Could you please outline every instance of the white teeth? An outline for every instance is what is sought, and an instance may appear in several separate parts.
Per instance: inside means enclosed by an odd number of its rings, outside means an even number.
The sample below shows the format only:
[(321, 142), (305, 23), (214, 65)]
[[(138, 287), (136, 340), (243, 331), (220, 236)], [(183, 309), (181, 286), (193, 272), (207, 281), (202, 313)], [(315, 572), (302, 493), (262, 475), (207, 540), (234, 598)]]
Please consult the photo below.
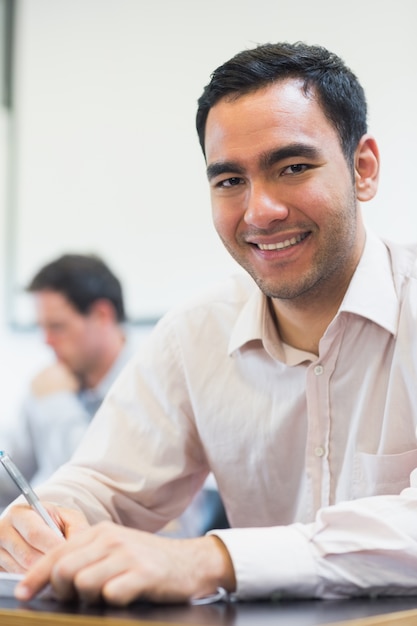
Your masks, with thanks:
[(257, 244), (260, 250), (274, 250), (287, 248), (296, 244), (303, 240), (305, 237), (305, 235), (299, 235), (286, 240), (282, 242), (267, 244)]

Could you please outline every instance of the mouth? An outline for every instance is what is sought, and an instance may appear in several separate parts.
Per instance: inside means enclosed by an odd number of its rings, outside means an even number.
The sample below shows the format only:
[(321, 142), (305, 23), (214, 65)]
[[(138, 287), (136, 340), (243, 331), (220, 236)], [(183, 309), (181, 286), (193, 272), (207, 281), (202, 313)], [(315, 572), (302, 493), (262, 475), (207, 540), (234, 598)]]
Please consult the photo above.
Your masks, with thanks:
[(286, 249), (296, 245), (305, 239), (309, 236), (310, 232), (307, 232), (276, 243), (271, 243), (265, 244), (261, 243), (255, 244), (259, 249), (265, 251)]

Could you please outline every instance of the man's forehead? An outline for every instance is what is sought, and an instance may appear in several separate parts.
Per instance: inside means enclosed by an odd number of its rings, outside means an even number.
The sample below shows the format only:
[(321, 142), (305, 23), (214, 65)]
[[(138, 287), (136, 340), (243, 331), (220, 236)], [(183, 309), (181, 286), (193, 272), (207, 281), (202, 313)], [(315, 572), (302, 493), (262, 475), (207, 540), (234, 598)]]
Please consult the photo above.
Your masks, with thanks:
[[(230, 158), (228, 152), (237, 156), (242, 147), (253, 148), (256, 142), (262, 142), (258, 150), (280, 147), (275, 142), (279, 135), (282, 145), (298, 143), (302, 144), (307, 140), (316, 121), (320, 120), (327, 127), (329, 123), (317, 99), (311, 91), (305, 92), (303, 82), (299, 79), (286, 79), (236, 98), (224, 97), (210, 110), (207, 120), (205, 142), (207, 163)], [(263, 144), (271, 137), (271, 147)]]
[(44, 289), (34, 293), (35, 302), (38, 309), (46, 310), (50, 312), (77, 312), (76, 308), (66, 295), (59, 291), (48, 289)]
[(243, 93), (231, 93), (227, 94), (218, 100), (211, 108), (208, 113), (207, 122), (212, 118), (214, 113), (217, 117), (219, 111), (230, 109), (237, 111), (242, 108), (246, 108), (250, 107), (251, 103), (264, 103), (265, 107), (270, 107), (277, 106), (281, 100), (293, 105), (303, 102), (320, 101), (316, 96), (316, 91), (314, 87), (307, 88), (304, 80), (298, 77), (290, 77), (283, 79), (277, 80), (267, 84)]

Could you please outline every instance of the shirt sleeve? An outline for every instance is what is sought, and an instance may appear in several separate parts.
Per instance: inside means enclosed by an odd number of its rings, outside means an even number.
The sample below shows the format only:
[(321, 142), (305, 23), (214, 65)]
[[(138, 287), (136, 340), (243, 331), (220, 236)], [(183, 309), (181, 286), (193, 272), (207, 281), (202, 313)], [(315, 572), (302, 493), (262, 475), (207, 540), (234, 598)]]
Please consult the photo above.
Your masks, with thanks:
[(37, 489), (40, 498), (83, 510), (92, 524), (107, 518), (124, 525), (154, 532), (160, 530), (170, 521), (180, 516), (203, 485), (209, 471), (204, 449), (191, 416), (192, 411), (186, 385), (182, 379), (182, 370), (178, 366), (179, 356), (174, 345), (163, 334), (152, 341), (151, 347), (145, 342), (137, 356), (130, 361), (113, 385), (69, 462), (59, 468), (52, 477)]
[(213, 532), (227, 547), (234, 566), (237, 582), (236, 597), (243, 599), (266, 597), (300, 597), (339, 598), (366, 595), (414, 595), (417, 591), (417, 476), (414, 471), (411, 477), (412, 487), (405, 490), (398, 496), (376, 496), (343, 503), (321, 509), (313, 523), (265, 528), (230, 529)]

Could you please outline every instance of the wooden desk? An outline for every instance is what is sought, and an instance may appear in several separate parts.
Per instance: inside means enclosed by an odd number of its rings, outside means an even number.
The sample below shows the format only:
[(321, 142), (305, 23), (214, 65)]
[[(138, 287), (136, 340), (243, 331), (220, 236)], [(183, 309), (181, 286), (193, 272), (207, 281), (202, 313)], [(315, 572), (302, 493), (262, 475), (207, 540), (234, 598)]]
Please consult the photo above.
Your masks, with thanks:
[(38, 600), (25, 604), (19, 603), (12, 599), (0, 599), (0, 626), (127, 626), (131, 623), (143, 626), (176, 626), (181, 625), (198, 626), (323, 626), (417, 626), (417, 596), (410, 598), (391, 598), (318, 601), (293, 601), (246, 603), (220, 603), (215, 605), (197, 606), (153, 606), (142, 604), (137, 604), (126, 609), (120, 609), (105, 607), (88, 607), (77, 605), (61, 605), (55, 602)]

